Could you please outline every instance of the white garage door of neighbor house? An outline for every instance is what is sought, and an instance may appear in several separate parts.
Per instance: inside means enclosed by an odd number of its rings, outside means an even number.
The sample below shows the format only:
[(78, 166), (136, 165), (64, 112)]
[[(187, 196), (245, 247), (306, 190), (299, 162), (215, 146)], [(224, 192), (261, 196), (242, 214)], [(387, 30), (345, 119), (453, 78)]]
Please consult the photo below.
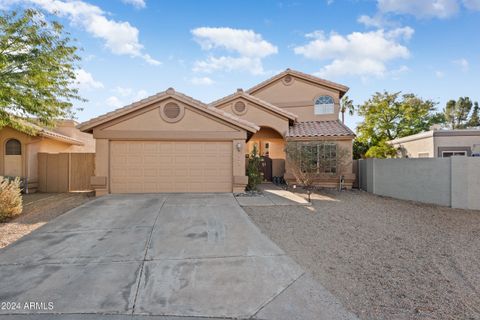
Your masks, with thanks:
[(110, 183), (111, 193), (148, 193), (171, 192), (232, 192), (232, 142), (178, 142), (156, 141), (112, 141), (110, 147)]

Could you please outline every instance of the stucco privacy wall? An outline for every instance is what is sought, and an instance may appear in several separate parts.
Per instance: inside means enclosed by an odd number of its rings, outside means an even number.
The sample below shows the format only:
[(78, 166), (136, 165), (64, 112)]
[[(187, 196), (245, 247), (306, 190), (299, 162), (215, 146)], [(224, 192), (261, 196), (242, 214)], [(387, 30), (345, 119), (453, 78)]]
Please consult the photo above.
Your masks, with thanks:
[(480, 210), (480, 200), (478, 196), (480, 192), (480, 158), (462, 157), (453, 157), (449, 158), (397, 159), (372, 159), (360, 160), (359, 164), (360, 168), (359, 173), (360, 188), (374, 194), (406, 200), (410, 200), (458, 208)]
[(480, 210), (480, 158), (464, 157), (451, 157), (452, 173), (451, 171), (452, 181), (452, 201), (451, 206), (455, 208), (472, 209)]

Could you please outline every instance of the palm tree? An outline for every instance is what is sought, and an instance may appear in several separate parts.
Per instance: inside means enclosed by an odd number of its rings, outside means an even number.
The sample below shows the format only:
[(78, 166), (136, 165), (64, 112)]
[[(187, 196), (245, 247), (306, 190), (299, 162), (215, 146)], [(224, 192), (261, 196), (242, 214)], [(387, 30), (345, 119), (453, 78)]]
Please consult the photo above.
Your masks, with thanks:
[(349, 115), (353, 116), (354, 114), (355, 108), (353, 104), (353, 102), (346, 94), (341, 100), (341, 110), (340, 110), (342, 114), (342, 123), (344, 123), (344, 120), (345, 112), (348, 110)]

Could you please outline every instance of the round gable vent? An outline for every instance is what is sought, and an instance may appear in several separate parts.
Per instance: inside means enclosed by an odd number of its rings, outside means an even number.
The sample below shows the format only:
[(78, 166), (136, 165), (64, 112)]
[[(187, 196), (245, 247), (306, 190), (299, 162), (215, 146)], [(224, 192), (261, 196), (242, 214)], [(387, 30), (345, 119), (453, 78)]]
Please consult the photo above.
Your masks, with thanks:
[(168, 102), (162, 107), (160, 112), (163, 119), (168, 122), (176, 122), (180, 120), (183, 117), (184, 113), (184, 107), (174, 102)]
[(286, 75), (282, 80), (285, 85), (290, 85), (292, 84), (294, 79), (293, 78), (291, 75)]
[(234, 109), (235, 113), (240, 114), (242, 114), (246, 112), (246, 107), (245, 103), (241, 101), (237, 101), (234, 105)]
[(176, 103), (170, 102), (165, 105), (164, 110), (165, 116), (170, 119), (174, 119), (178, 117), (180, 114), (180, 108)]

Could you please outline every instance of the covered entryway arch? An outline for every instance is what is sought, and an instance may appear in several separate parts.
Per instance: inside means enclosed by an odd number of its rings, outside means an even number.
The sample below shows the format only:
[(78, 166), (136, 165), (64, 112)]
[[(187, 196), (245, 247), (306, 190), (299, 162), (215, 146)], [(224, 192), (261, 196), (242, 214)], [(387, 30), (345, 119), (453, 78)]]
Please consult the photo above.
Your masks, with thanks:
[(285, 170), (285, 142), (283, 136), (276, 130), (270, 127), (262, 126), (251, 138), (247, 144), (247, 151), (249, 156), (252, 152), (255, 145), (256, 146), (260, 156), (266, 157), (271, 159), (271, 177), (283, 177)]

